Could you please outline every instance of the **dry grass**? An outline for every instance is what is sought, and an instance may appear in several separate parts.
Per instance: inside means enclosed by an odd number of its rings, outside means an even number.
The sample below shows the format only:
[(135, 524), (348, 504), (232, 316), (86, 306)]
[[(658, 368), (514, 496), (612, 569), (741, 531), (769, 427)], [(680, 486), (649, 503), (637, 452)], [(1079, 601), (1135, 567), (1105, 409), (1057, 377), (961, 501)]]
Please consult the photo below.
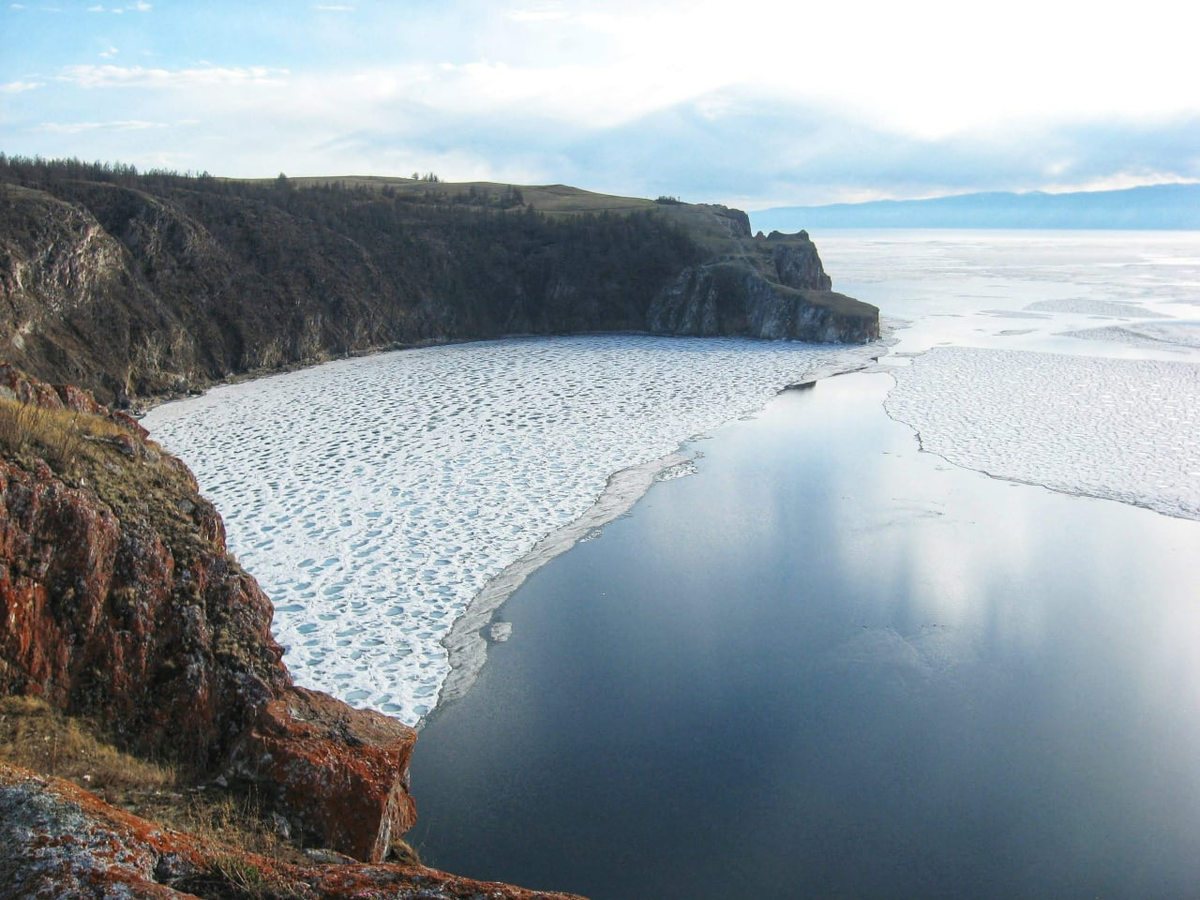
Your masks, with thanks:
[(82, 720), (65, 717), (42, 701), (31, 697), (2, 697), (0, 701), (0, 759), (46, 774), (70, 780), (101, 796), (117, 796), (131, 792), (151, 792), (169, 790), (176, 785), (175, 771), (170, 767), (139, 759), (122, 752), (97, 737), (93, 729)]
[(88, 441), (110, 442), (117, 436), (127, 433), (118, 425), (108, 419), (68, 409), (51, 409), (0, 397), (0, 450), (14, 457), (33, 455), (43, 458), (58, 474), (71, 474), (81, 456), (89, 451)]
[(313, 895), (305, 884), (290, 881), (278, 872), (266, 871), (238, 854), (224, 854), (213, 857), (207, 871), (193, 875), (173, 885), (175, 889), (187, 892), (209, 900), (303, 900)]
[[(654, 200), (606, 195), (564, 185), (515, 185), (487, 182), (429, 182), (402, 177), (374, 176), (315, 176), (289, 178), (289, 183), (299, 187), (317, 187), (339, 183), (348, 188), (368, 188), (381, 191), (387, 187), (399, 193), (436, 196), (450, 199), (475, 189), (482, 203), (486, 198), (503, 196), (516, 186), (521, 192), (525, 203), (532, 204), (538, 212), (556, 214), (647, 211), (660, 207)], [(249, 180), (258, 183), (273, 183), (275, 178)]]
[(28, 697), (4, 697), (0, 699), (0, 760), (38, 772), (72, 781), (112, 805), (180, 831), (189, 832), (201, 838), (284, 861), (301, 862), (307, 859), (296, 846), (281, 837), (255, 796), (209, 785), (190, 783), (172, 767), (132, 756), (114, 748), (91, 721), (63, 715), (39, 699)]

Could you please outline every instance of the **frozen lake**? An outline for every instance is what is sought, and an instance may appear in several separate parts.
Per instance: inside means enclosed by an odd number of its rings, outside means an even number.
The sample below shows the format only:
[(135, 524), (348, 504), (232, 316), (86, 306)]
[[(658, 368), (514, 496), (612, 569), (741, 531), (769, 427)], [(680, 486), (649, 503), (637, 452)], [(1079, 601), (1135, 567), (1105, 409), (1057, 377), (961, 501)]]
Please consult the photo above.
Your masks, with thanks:
[[(684, 441), (760, 408), (785, 385), (867, 365), (881, 348), (608, 335), (550, 339), (519, 339), (387, 353), (215, 389), (201, 397), (160, 406), (143, 420), (153, 437), (186, 461), (225, 519), (230, 547), (276, 603), (274, 632), (286, 649), (285, 661), (298, 682), (417, 724), (435, 705), (454, 664), (469, 673), (479, 669), (481, 658), (451, 660), (445, 645), (453, 626), (488, 582), (531, 552), (542, 539), (577, 520), (595, 503), (613, 474), (641, 465), (663, 476), (687, 470), (688, 460), (671, 458)], [(459, 643), (461, 654), (482, 654), (485, 643)]]
[(909, 320), (883, 372), (840, 376), (775, 398), (761, 413), (694, 443), (696, 475), (655, 485), (630, 515), (537, 572), (499, 613), (513, 627), (466, 698), (438, 710), (423, 730), (412, 776), (423, 813), (413, 837), (430, 863), (476, 876), (581, 892), (598, 900), (747, 897), (994, 898), (1193, 897), (1200, 880), (1194, 837), (1200, 830), (1200, 657), (1200, 522), (1193, 520), (1196, 478), (1194, 321), (1200, 318), (1200, 235), (878, 234), (816, 237), (838, 287)]
[[(422, 817), (414, 836), (428, 863), (476, 877), (575, 891), (603, 900), (753, 896), (967, 897), (1191, 897), (1200, 878), (1193, 837), (1200, 832), (1200, 661), (1200, 533), (1195, 409), (1200, 408), (1200, 234), (837, 232), (815, 238), (837, 289), (876, 304), (897, 321), (897, 344), (878, 368), (772, 398), (779, 387), (868, 362), (843, 348), (606, 337), (464, 345), (354, 360), (224, 389), (152, 413), (151, 433), (186, 458), (228, 522), (232, 546), (279, 605), (276, 627), (299, 681), (424, 724), (412, 775)], [(487, 664), (462, 698), (433, 710), (451, 669), (443, 642), (485, 582), (588, 509), (612, 473), (666, 458), (667, 475), (632, 510), (537, 570), (499, 611)]]

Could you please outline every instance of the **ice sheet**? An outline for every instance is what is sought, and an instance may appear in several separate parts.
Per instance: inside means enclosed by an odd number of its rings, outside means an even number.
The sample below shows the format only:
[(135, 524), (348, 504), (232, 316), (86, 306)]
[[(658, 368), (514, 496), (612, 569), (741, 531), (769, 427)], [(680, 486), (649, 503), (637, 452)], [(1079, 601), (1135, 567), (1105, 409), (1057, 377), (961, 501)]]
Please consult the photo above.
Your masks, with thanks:
[(1170, 322), (1141, 322), (1124, 325), (1113, 325), (1064, 333), (1068, 336), (1088, 340), (1098, 340), (1113, 341), (1130, 346), (1156, 348), (1173, 345), (1183, 348), (1200, 348), (1200, 322), (1174, 321)]
[(1155, 312), (1135, 304), (1085, 297), (1071, 297), (1036, 301), (1029, 304), (1024, 308), (1029, 311), (1080, 314), (1103, 317), (1134, 318), (1164, 318), (1165, 314)]
[[(202, 397), (158, 407), (143, 420), (154, 438), (187, 462), (226, 520), (230, 546), (276, 603), (275, 633), (286, 649), (285, 659), (298, 682), (417, 723), (434, 707), (452, 666), (444, 641), (489, 581), (505, 571), (517, 584), (524, 575), (518, 563), (540, 544), (535, 563), (585, 535), (623, 503), (597, 503), (613, 474), (661, 460), (677, 475), (687, 472), (686, 459), (673, 455), (687, 440), (760, 408), (783, 386), (868, 364), (881, 348), (614, 335), (487, 342), (389, 353), (215, 389)], [(459, 668), (476, 670), (483, 641), (473, 637), (487, 622), (491, 608), (476, 611), (478, 623), (465, 642), (477, 656)], [(543, 541), (591, 510), (601, 512), (564, 539)], [(654, 479), (632, 479), (643, 492)]]
[(1168, 515), (1200, 520), (1200, 367), (1192, 363), (1151, 360), (1093, 358), (1055, 354), (966, 348), (934, 348), (915, 359), (910, 367), (894, 369), (897, 383), (885, 402), (889, 415), (916, 428), (923, 448), (961, 466), (1009, 480), (1038, 484), (1063, 492), (1112, 499), (1149, 508)]

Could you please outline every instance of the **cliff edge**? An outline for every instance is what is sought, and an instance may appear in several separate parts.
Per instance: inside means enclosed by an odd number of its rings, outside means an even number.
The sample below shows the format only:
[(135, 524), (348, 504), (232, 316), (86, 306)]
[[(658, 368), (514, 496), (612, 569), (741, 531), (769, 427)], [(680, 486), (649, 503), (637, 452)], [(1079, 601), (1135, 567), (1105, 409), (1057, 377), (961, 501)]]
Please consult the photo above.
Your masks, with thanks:
[[(184, 464), (158, 447), (128, 415), (104, 408), (82, 389), (48, 385), (0, 363), (0, 697), (23, 697), (101, 726), (107, 740), (138, 757), (166, 761), (190, 784), (239, 785), (274, 823), (302, 846), (327, 849), (338, 865), (260, 859), (240, 848), (172, 832), (119, 810), (73, 785), (0, 763), (0, 898), (36, 896), (135, 897), (551, 897), (500, 886), (484, 886), (418, 866), (381, 864), (416, 818), (407, 775), (416, 732), (398, 721), (294, 685), (270, 631), (272, 604), (226, 549), (223, 524)], [(254, 893), (229, 891), (250, 870), (271, 889)]]
[(429, 184), (400, 179), (231, 181), (204, 176), (146, 175), (75, 163), (4, 159), (0, 157), (0, 356), (47, 381), (77, 383), (110, 405), (123, 406), (138, 399), (197, 390), (231, 376), (268, 371), (387, 348), (514, 335), (622, 331), (856, 342), (878, 337), (878, 309), (833, 292), (807, 234), (752, 238), (746, 213), (720, 206), (611, 197), (567, 187)]

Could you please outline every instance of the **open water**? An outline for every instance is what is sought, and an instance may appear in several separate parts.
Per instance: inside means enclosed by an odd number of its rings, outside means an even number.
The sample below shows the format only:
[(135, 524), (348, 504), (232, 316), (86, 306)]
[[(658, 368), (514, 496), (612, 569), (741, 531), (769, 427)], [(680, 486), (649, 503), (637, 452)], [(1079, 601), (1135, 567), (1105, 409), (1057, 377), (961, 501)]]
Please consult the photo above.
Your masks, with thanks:
[(1186, 898), (1200, 896), (1200, 622), (1200, 457), (1195, 442), (1200, 304), (1200, 234), (879, 233), (814, 235), (837, 287), (906, 320), (888, 370), (842, 375), (779, 395), (762, 412), (687, 445), (697, 473), (657, 484), (630, 513), (536, 572), (498, 613), (511, 626), (466, 697), (438, 708), (422, 730), (412, 773), (421, 819), (412, 837), (428, 863), (463, 874), (614, 900), (753, 897)]

